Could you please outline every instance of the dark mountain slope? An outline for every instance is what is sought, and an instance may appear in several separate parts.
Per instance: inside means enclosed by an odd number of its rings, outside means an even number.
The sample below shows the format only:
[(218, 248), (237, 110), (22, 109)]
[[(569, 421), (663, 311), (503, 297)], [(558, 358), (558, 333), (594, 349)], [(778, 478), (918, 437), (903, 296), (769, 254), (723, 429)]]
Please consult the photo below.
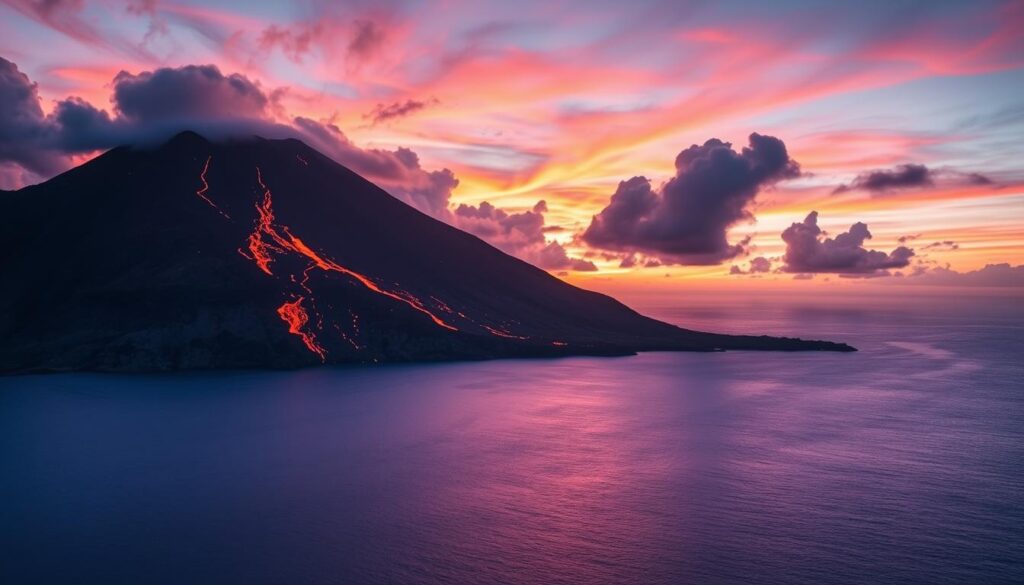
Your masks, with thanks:
[(152, 370), (198, 368), (292, 367), (322, 363), (458, 359), (585, 354), (612, 355), (651, 350), (765, 349), (770, 350), (853, 350), (844, 344), (761, 337), (726, 336), (687, 331), (640, 315), (610, 297), (576, 288), (402, 203), (359, 176), (298, 141), (255, 139), (214, 144), (193, 133), (183, 133), (156, 150), (118, 148), (43, 184), (2, 194), (4, 214), (0, 220), (0, 261), (5, 277), (0, 296), (0, 371), (87, 370)]

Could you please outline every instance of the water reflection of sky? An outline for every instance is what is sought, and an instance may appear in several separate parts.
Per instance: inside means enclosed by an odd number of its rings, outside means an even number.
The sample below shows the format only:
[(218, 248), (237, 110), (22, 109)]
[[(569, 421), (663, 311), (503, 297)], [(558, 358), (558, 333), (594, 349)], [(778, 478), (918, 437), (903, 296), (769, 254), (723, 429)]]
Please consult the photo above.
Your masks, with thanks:
[(962, 316), (962, 327), (947, 326), (958, 313), (920, 314), (836, 312), (726, 307), (713, 317), (730, 326), (775, 324), (820, 333), (845, 333), (862, 350), (854, 354), (766, 353), (683, 354), (657, 353), (625, 358), (530, 361), (144, 377), (76, 375), (0, 379), (0, 452), (5, 469), (0, 495), (3, 536), (0, 570), (5, 582), (26, 582), (28, 574), (86, 582), (450, 582), (597, 583), (762, 582), (833, 583), (875, 580), (1010, 582), (1024, 543), (1021, 512), (1022, 404), (1019, 392), (1021, 322), (1010, 309)]

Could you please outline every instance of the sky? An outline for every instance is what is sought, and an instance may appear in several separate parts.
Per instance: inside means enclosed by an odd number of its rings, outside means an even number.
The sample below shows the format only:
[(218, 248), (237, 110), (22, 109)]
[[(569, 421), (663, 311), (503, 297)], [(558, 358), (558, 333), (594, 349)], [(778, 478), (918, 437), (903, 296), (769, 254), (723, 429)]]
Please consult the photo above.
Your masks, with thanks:
[(119, 144), (151, 141), (188, 126), (210, 136), (240, 133), (299, 137), (423, 211), (579, 285), (600, 289), (714, 287), (790, 290), (863, 285), (1024, 286), (1024, 19), (1024, 2), (652, 2), (556, 1), (324, 2), (42, 1), (0, 0), (0, 190), (40, 182)]

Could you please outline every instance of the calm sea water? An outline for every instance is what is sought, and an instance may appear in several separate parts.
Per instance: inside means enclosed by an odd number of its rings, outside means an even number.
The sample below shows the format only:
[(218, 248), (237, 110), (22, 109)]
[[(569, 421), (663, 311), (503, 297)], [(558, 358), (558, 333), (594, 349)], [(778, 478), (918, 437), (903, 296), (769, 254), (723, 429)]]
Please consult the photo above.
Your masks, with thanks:
[(689, 354), (656, 353), (617, 359), (586, 358), (255, 373), (149, 376), (66, 375), (0, 378), (0, 583), (138, 584), (467, 583), (1021, 583), (1024, 579), (1024, 309), (1019, 297), (986, 300), (818, 301), (692, 299), (685, 306), (651, 303), (647, 312), (687, 325), (718, 330), (815, 336), (849, 341), (863, 350), (854, 354), (761, 353)]

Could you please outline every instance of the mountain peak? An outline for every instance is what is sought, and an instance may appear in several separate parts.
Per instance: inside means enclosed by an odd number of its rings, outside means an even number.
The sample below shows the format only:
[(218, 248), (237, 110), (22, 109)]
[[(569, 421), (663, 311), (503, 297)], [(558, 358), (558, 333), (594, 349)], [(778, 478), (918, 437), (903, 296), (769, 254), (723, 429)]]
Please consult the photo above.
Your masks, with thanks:
[(12, 285), (0, 289), (0, 371), (71, 370), (155, 370), (205, 368), (293, 367), (329, 363), (572, 355), (619, 355), (646, 350), (784, 349), (853, 350), (841, 344), (775, 338), (726, 336), (684, 330), (640, 315), (610, 297), (576, 288), (471, 236), (414, 210), (363, 178), (295, 140), (210, 141), (195, 132), (181, 132), (157, 150), (120, 149), (28, 191), (5, 195), (8, 211), (0, 217), (0, 247), (7, 252), (6, 276)]
[(209, 145), (210, 141), (200, 134), (192, 130), (185, 130), (176, 134), (165, 143), (163, 147), (170, 147), (187, 146), (191, 147)]

